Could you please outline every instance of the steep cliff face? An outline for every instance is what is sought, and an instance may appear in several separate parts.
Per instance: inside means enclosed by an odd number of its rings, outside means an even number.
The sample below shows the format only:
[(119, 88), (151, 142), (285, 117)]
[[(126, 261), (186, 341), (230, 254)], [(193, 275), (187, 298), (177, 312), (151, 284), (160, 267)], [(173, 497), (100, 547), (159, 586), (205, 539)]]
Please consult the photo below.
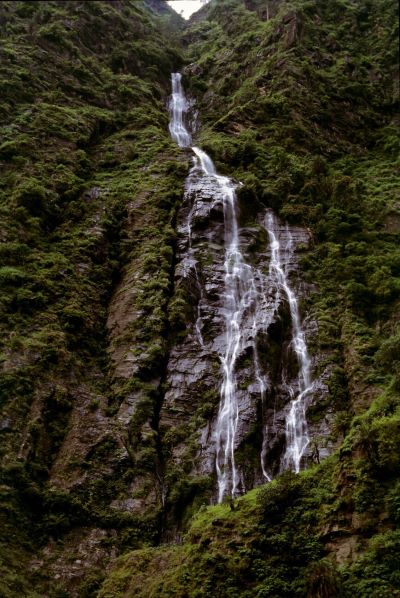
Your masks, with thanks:
[[(277, 2), (228, 3), (208, 4), (207, 20), (193, 25), (185, 36), (197, 60), (187, 67), (187, 84), (198, 94), (203, 126), (199, 142), (215, 159), (217, 166), (243, 182), (242, 197), (248, 203), (261, 202), (277, 210), (283, 218), (312, 229), (313, 248), (302, 260), (306, 280), (316, 283), (316, 292), (311, 294), (309, 308), (311, 317), (319, 322), (314, 350), (317, 354), (324, 350), (330, 352), (337, 382), (331, 381), (331, 393), (338, 398), (338, 410), (346, 411), (346, 377), (353, 411), (360, 414), (381, 391), (382, 370), (373, 355), (388, 334), (395, 343), (398, 303), (395, 278), (397, 274), (396, 234), (390, 223), (398, 209), (396, 194), (396, 144), (397, 58), (393, 41), (396, 35), (395, 7), (389, 3), (331, 3), (323, 5)], [(271, 12), (267, 20), (261, 13), (266, 7)]]
[[(2, 526), (12, 540), (2, 550), (2, 594), (61, 596), (302, 596), (393, 595), (399, 586), (394, 557), (398, 544), (399, 417), (398, 309), (399, 305), (398, 201), (396, 197), (395, 8), (389, 0), (326, 3), (277, 0), (212, 0), (187, 26), (159, 0), (139, 2), (3, 2), (0, 9), (2, 28), (2, 139), (1, 236), (2, 416)], [(188, 97), (183, 124), (200, 148), (180, 147), (168, 135), (170, 74), (181, 68)], [(183, 543), (155, 549), (157, 543), (183, 539)], [(204, 506), (230, 497), (230, 505)]]
[[(160, 414), (160, 428), (168, 462), (167, 483), (175, 502), (179, 495), (189, 491), (197, 500), (203, 500), (203, 495), (216, 499), (215, 477), (218, 436), (218, 416), (223, 378), (221, 359), (226, 352), (225, 312), (226, 232), (227, 221), (224, 217), (224, 191), (213, 176), (203, 175), (197, 159), (188, 178), (178, 221), (177, 261), (175, 271), (175, 292), (189, 298), (187, 312), (177, 344), (172, 347), (169, 357), (165, 385), (166, 390)], [(269, 209), (260, 205), (247, 215), (243, 204), (240, 232), (240, 243), (243, 248), (247, 275), (242, 281), (248, 292), (240, 319), (240, 346), (235, 369), (238, 416), (234, 447), (239, 470), (238, 492), (242, 493), (283, 470), (287, 445), (286, 428), (291, 397), (296, 396), (299, 365), (293, 345), (293, 325), (286, 291), (278, 275), (282, 272), (290, 283), (294, 296), (300, 299), (306, 296), (312, 286), (303, 283), (299, 269), (299, 256), (308, 250), (311, 235), (304, 229), (280, 223)], [(308, 432), (308, 446), (302, 457), (302, 465), (320, 456), (326, 456), (331, 440), (326, 422), (314, 421)], [(307, 411), (328, 400), (329, 390), (325, 383), (330, 371), (321, 370), (320, 375), (314, 379), (307, 401)], [(304, 325), (307, 340), (316, 336), (316, 322), (309, 320)], [(271, 235), (278, 245), (279, 263), (273, 263)], [(312, 373), (316, 372), (324, 356), (321, 352), (313, 358)], [(325, 409), (322, 420), (330, 417)], [(182, 470), (188, 477), (182, 477)]]
[[(26, 574), (34, 576), (38, 595), (67, 586), (70, 594), (86, 595), (82, 580), (90, 570), (88, 588), (96, 586), (96, 576), (123, 544), (134, 547), (138, 536), (150, 538), (157, 532), (157, 510), (149, 522), (141, 522), (117, 510), (118, 489), (131, 484), (129, 426), (119, 412), (127, 409), (132, 391), (123, 384), (133, 378), (133, 369), (126, 366), (136, 357), (136, 369), (149, 370), (162, 355), (174, 241), (174, 219), (187, 167), (182, 159), (174, 159), (167, 128), (168, 118), (165, 106), (169, 90), (169, 74), (182, 60), (173, 40), (180, 20), (161, 3), (121, 2), (5, 2), (1, 4), (2, 42), (1, 77), (2, 92), (1, 283), (2, 371), (2, 473), (3, 527), (12, 544), (4, 549), (4, 595), (14, 595)], [(53, 590), (40, 585), (42, 576), (54, 578)], [(20, 579), (9, 572), (15, 567), (22, 570)], [(125, 540), (116, 540), (118, 527)], [(158, 7), (162, 14), (159, 19), (153, 9)], [(155, 344), (159, 354), (150, 354)]]
[[(226, 235), (220, 187), (195, 164), (187, 180), (182, 208), (179, 213), (175, 290), (186, 301), (181, 332), (168, 360), (164, 400), (160, 412), (160, 430), (164, 454), (167, 527), (180, 522), (186, 532), (182, 546), (140, 550), (122, 559), (99, 595), (306, 596), (390, 595), (400, 587), (392, 554), (398, 555), (396, 491), (398, 475), (398, 361), (393, 351), (398, 341), (398, 265), (396, 217), (396, 98), (395, 7), (389, 2), (370, 3), (232, 2), (210, 2), (194, 20), (184, 36), (192, 61), (184, 70), (184, 85), (196, 99), (201, 126), (195, 142), (213, 158), (218, 171), (236, 180), (240, 216), (240, 237), (246, 263), (260, 273), (269, 273), (273, 259), (264, 217), (274, 211), (272, 231), (284, 249), (281, 260), (301, 304), (300, 312), (311, 356), (316, 392), (306, 409), (310, 440), (302, 462), (310, 471), (296, 477), (287, 472), (258, 493), (250, 493), (228, 506), (204, 508), (188, 523), (188, 519), (203, 502), (216, 499), (218, 425), (222, 396), (215, 392), (215, 378), (222, 382), (220, 354), (224, 354), (224, 242)], [(239, 493), (277, 474), (283, 465), (287, 440), (287, 394), (298, 367), (289, 350), (291, 328), (287, 302), (272, 309), (274, 286), (269, 279), (265, 305), (258, 305), (258, 316), (271, 323), (255, 342), (251, 316), (241, 320), (244, 341), (235, 367), (238, 415), (234, 446)], [(269, 389), (263, 394), (255, 373), (254, 348), (258, 349)], [(342, 448), (323, 461), (340, 444)]]

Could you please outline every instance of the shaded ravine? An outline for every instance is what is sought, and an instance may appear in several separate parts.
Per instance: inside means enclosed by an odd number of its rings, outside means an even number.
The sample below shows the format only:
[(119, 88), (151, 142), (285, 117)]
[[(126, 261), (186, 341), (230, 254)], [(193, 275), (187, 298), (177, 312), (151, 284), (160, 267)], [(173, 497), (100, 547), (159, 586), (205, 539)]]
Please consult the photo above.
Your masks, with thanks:
[[(262, 408), (261, 418), (262, 440), (259, 459), (262, 479), (269, 480), (278, 472), (285, 469), (299, 471), (309, 440), (306, 418), (307, 403), (313, 390), (311, 379), (311, 366), (295, 293), (288, 281), (288, 266), (295, 248), (293, 238), (287, 226), (284, 247), (279, 231), (280, 226), (271, 210), (266, 210), (258, 225), (267, 232), (269, 263), (266, 269), (265, 254), (258, 265), (252, 265), (243, 252), (246, 243), (242, 237), (248, 232), (241, 229), (238, 222), (239, 214), (236, 186), (229, 178), (218, 174), (210, 157), (198, 147), (191, 147), (192, 139), (185, 125), (189, 105), (183, 93), (180, 73), (173, 73), (172, 84), (170, 134), (181, 148), (191, 148), (194, 154), (194, 165), (187, 178), (185, 196), (191, 202), (183, 227), (186, 247), (181, 253), (181, 279), (192, 279), (197, 303), (194, 331), (188, 342), (197, 342), (199, 359), (204, 374), (207, 367), (212, 368), (210, 354), (217, 355), (220, 363), (220, 396), (217, 416), (212, 419), (203, 431), (200, 472), (216, 472), (218, 487), (218, 503), (227, 495), (234, 497), (247, 489), (243, 474), (236, 462), (236, 450), (243, 439), (238, 432), (247, 416), (243, 407), (241, 362), (246, 354), (251, 362), (251, 373), (248, 388), (252, 412), (255, 406), (251, 396), (257, 395)], [(281, 316), (279, 312), (284, 304), (289, 306), (290, 338), (286, 351), (295, 355), (297, 366), (282, 382), (281, 387), (287, 397), (285, 404), (285, 446), (278, 463), (271, 469), (267, 457), (276, 430), (267, 423), (268, 399), (274, 394), (276, 381), (270, 371), (270, 364), (260, 355), (259, 346), (260, 336), (268, 338), (270, 325)], [(213, 273), (204, 264), (204, 239), (213, 250)], [(166, 394), (165, 411), (179, 400), (175, 394), (181, 390), (178, 382), (172, 392)], [(171, 358), (179, 366), (179, 348)], [(211, 277), (216, 288), (212, 289), (207, 282)], [(208, 324), (212, 312), (212, 331)], [(219, 297), (215, 292), (218, 287)]]

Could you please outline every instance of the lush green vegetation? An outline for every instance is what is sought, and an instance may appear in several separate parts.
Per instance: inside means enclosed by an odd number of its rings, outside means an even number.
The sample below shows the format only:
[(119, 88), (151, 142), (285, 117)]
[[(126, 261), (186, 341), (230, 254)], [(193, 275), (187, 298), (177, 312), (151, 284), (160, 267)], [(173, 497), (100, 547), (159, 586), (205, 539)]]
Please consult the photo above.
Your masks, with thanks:
[[(359, 348), (353, 355), (358, 361), (352, 376), (362, 369), (361, 381), (368, 367), (368, 386), (385, 381), (398, 386), (397, 368), (384, 370), (379, 349), (381, 342), (396, 344), (399, 288), (398, 211), (397, 185), (399, 144), (396, 132), (396, 44), (397, 30), (396, 7), (389, 1), (355, 3), (336, 1), (317, 5), (313, 2), (270, 2), (270, 18), (262, 21), (255, 10), (264, 3), (252, 2), (253, 11), (246, 10), (242, 2), (211, 3), (207, 20), (197, 24), (186, 34), (197, 62), (186, 82), (199, 95), (203, 125), (201, 139), (203, 146), (212, 154), (221, 170), (227, 170), (247, 185), (242, 191), (243, 202), (259, 201), (277, 209), (285, 219), (311, 227), (316, 249), (305, 257), (303, 265), (307, 278), (318, 283), (318, 295), (312, 299), (320, 324), (320, 343), (331, 345), (332, 337), (353, 336), (352, 346)], [(356, 393), (363, 394), (358, 384)]]
[(249, 493), (231, 509), (228, 505), (208, 508), (194, 516), (181, 546), (142, 550), (123, 557), (102, 589), (100, 596), (272, 596), (392, 596), (400, 592), (398, 520), (399, 431), (399, 252), (398, 151), (396, 105), (397, 25), (396, 8), (391, 1), (271, 2), (214, 1), (203, 11), (205, 16), (190, 27), (184, 36), (193, 62), (186, 70), (186, 85), (198, 99), (202, 124), (199, 143), (211, 154), (219, 169), (246, 183), (239, 193), (245, 218), (251, 204), (271, 206), (289, 221), (310, 228), (314, 244), (304, 255), (302, 265), (305, 279), (316, 287), (305, 308), (317, 319), (319, 328), (312, 352), (323, 352), (333, 371), (330, 381), (331, 405), (336, 411), (332, 436), (345, 439), (336, 455), (297, 478), (288, 473), (258, 492)]
[[(165, 104), (169, 89), (169, 73), (181, 63), (180, 52), (175, 42), (180, 23), (161, 3), (152, 3), (162, 14), (153, 13), (144, 2), (48, 2), (2, 2), (0, 12), (2, 24), (0, 74), (2, 119), (0, 154), (3, 175), (0, 188), (1, 232), (0, 292), (2, 447), (2, 528), (6, 542), (1, 552), (2, 596), (31, 595), (25, 576), (30, 570), (28, 554), (56, 541), (54, 553), (70, 559), (75, 546), (63, 547), (63, 539), (72, 529), (106, 529), (103, 552), (108, 555), (113, 545), (133, 547), (157, 535), (157, 509), (152, 517), (129, 516), (109, 507), (111, 501), (131, 483), (134, 473), (128, 456), (120, 457), (124, 440), (115, 430), (114, 415), (129, 389), (113, 373), (106, 324), (110, 300), (117, 285), (123, 283), (130, 268), (143, 277), (143, 287), (138, 294), (143, 317), (137, 324), (141, 337), (136, 340), (135, 331), (125, 331), (132, 346), (143, 355), (150, 348), (140, 370), (149, 372), (165, 350), (166, 307), (169, 297), (175, 215), (187, 167), (170, 142)], [(41, 567), (33, 583), (39, 595), (53, 591), (41, 582)], [(102, 563), (97, 563), (88, 587), (96, 587), (96, 575), (103, 576)], [(154, 416), (154, 401), (149, 404), (146, 421)], [(83, 585), (78, 595), (87, 595)], [(146, 468), (155, 464), (152, 456)]]
[(399, 392), (398, 361), (393, 349), (397, 344), (400, 282), (398, 238), (399, 231), (398, 176), (397, 58), (396, 51), (397, 25), (396, 8), (391, 1), (367, 2), (266, 2), (253, 1), (246, 3), (228, 0), (209, 4), (207, 19), (193, 25), (185, 36), (196, 63), (188, 68), (187, 84), (199, 98), (202, 123), (200, 142), (213, 156), (219, 167), (245, 183), (241, 190), (242, 207), (256, 203), (271, 206), (290, 222), (302, 224), (312, 231), (314, 246), (303, 258), (304, 278), (318, 287), (307, 308), (319, 322), (319, 336), (313, 351), (328, 352), (336, 373), (331, 383), (332, 395), (350, 393), (351, 406), (342, 402), (342, 408), (353, 414), (361, 413), (382, 390), (395, 394)]
[[(390, 596), (398, 589), (400, 581), (398, 571), (399, 536), (397, 531), (389, 531), (360, 541), (356, 549), (363, 556), (352, 565), (345, 563), (337, 564), (327, 557), (326, 545), (328, 539), (339, 544), (344, 551), (352, 545), (352, 537), (342, 529), (343, 506), (338, 496), (338, 488), (332, 480), (342, 467), (336, 458), (331, 458), (315, 469), (310, 470), (298, 477), (288, 472), (261, 490), (253, 490), (235, 503), (234, 509), (226, 504), (201, 509), (194, 518), (184, 539), (183, 545), (144, 549), (121, 557), (99, 594), (102, 598), (125, 596), (151, 597), (156, 596), (176, 597), (193, 596), (206, 598), (214, 593), (224, 597), (238, 596), (242, 597), (343, 596)], [(396, 500), (392, 494), (386, 506), (392, 509)], [(376, 529), (380, 524), (376, 521), (369, 531)]]
[[(161, 2), (49, 2), (2, 2), (0, 8), (1, 163), (0, 212), (1, 447), (1, 526), (5, 537), (0, 549), (0, 593), (5, 596), (79, 596), (274, 597), (395, 596), (400, 592), (399, 553), (400, 358), (399, 301), (400, 283), (398, 161), (396, 62), (397, 18), (393, 0), (245, 0), (213, 0), (203, 11), (203, 18), (185, 29)], [(167, 460), (173, 434), (194, 435), (186, 426), (167, 434), (161, 447), (157, 420), (168, 348), (182, 334), (189, 305), (182, 289), (173, 288), (176, 219), (188, 163), (169, 140), (165, 104), (169, 89), (169, 72), (187, 63), (185, 85), (197, 99), (202, 127), (198, 142), (213, 156), (218, 168), (244, 182), (239, 195), (242, 206), (269, 205), (288, 221), (309, 227), (314, 241), (301, 262), (305, 279), (316, 288), (304, 307), (318, 322), (318, 336), (310, 350), (324, 353), (333, 370), (329, 385), (336, 416), (332, 436), (344, 440), (334, 456), (300, 476), (286, 475), (230, 505), (199, 507), (211, 481), (166, 467), (173, 488), (164, 513), (158, 483), (162, 457)], [(157, 547), (162, 526), (187, 525), (182, 544)], [(217, 397), (206, 396), (193, 424), (206, 420)], [(129, 494), (138, 506), (135, 511), (110, 506)], [(124, 553), (102, 586), (106, 565), (119, 553)], [(74, 574), (75, 562), (84, 560), (87, 574)], [(189, 460), (196, 447), (187, 446)]]

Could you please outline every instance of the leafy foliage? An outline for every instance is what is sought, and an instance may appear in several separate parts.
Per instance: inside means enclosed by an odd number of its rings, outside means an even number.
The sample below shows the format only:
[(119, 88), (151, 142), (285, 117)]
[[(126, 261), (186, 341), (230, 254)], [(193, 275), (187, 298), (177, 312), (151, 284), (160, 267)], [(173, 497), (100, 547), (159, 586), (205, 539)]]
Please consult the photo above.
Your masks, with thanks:
[[(63, 540), (72, 530), (101, 528), (108, 536), (110, 545), (102, 550), (107, 556), (115, 545), (133, 548), (154, 539), (158, 522), (157, 508), (151, 517), (126, 515), (110, 507), (111, 502), (131, 484), (133, 475), (113, 416), (124, 398), (121, 382), (113, 377), (114, 367), (110, 359), (106, 325), (111, 297), (129, 268), (141, 268), (155, 280), (140, 290), (143, 339), (130, 341), (140, 355), (149, 346), (147, 366), (149, 372), (160, 357), (166, 323), (175, 212), (186, 170), (184, 158), (174, 155), (167, 127), (166, 99), (169, 92), (169, 73), (182, 61), (171, 28), (171, 11), (158, 13), (146, 2), (109, 3), (110, 2), (3, 2), (0, 7), (1, 31), (1, 138), (0, 157), (3, 175), (0, 187), (1, 239), (0, 292), (2, 445), (2, 525), (16, 538), (9, 557), (3, 551), (8, 578), (0, 592), (6, 596), (25, 591), (28, 551), (39, 551), (52, 537), (61, 553)], [(53, 591), (39, 572), (34, 581), (40, 594)], [(90, 432), (82, 441), (73, 434), (81, 418)], [(135, 203), (147, 222), (140, 221), (128, 208)], [(7, 570), (20, 569), (14, 580)], [(150, 419), (154, 416), (155, 404), (150, 403)], [(63, 450), (66, 442), (69, 446), (68, 461)], [(145, 467), (152, 469), (154, 458)]]
[(100, 596), (110, 596), (119, 582), (117, 595), (232, 596), (388, 596), (399, 591), (396, 525), (399, 436), (398, 335), (399, 280), (398, 259), (398, 203), (393, 194), (396, 184), (396, 106), (393, 92), (396, 68), (396, 8), (390, 1), (329, 2), (213, 0), (203, 11), (203, 18), (193, 22), (184, 36), (192, 62), (185, 70), (185, 84), (198, 99), (202, 123), (199, 144), (213, 156), (219, 170), (245, 183), (238, 194), (245, 214), (255, 205), (266, 205), (278, 211), (284, 219), (310, 228), (314, 245), (304, 254), (302, 265), (305, 279), (316, 287), (305, 308), (319, 323), (318, 337), (311, 351), (324, 353), (333, 366), (330, 382), (331, 407), (338, 410), (332, 433), (345, 438), (336, 456), (297, 477), (287, 473), (256, 493), (249, 493), (230, 508), (222, 505), (201, 511), (194, 517), (181, 547), (152, 549), (124, 557), (103, 587)]
[[(306, 0), (212, 0), (181, 35), (182, 25), (159, 0), (116, 2), (1, 2), (1, 85), (0, 281), (2, 486), (2, 526), (11, 543), (0, 548), (2, 596), (68, 595), (70, 584), (79, 596), (280, 596), (384, 596), (398, 593), (399, 451), (399, 205), (395, 197), (398, 144), (395, 95), (397, 21), (395, 4), (389, 0)], [(172, 446), (194, 432), (183, 425), (161, 436), (157, 421), (169, 344), (182, 336), (189, 307), (183, 290), (173, 288), (176, 217), (188, 164), (168, 139), (166, 106), (170, 72), (183, 64), (181, 40), (186, 48), (185, 86), (196, 96), (202, 122), (199, 142), (213, 157), (219, 169), (244, 182), (239, 198), (245, 215), (267, 204), (288, 221), (309, 227), (314, 241), (301, 262), (305, 279), (316, 287), (305, 308), (320, 325), (313, 352), (324, 352), (332, 366), (330, 391), (336, 416), (332, 434), (344, 440), (336, 455), (297, 477), (289, 474), (229, 505), (200, 506), (210, 495), (210, 480), (163, 466)], [(54, 579), (60, 562), (98, 534), (98, 561), (89, 563), (86, 579)], [(187, 529), (182, 545), (156, 548), (161, 530), (178, 521)], [(209, 395), (193, 421), (200, 426), (210, 416), (216, 397)], [(132, 549), (122, 557), (100, 589), (109, 555)], [(46, 546), (50, 556), (41, 571), (32, 569), (32, 555)], [(112, 324), (113, 297), (126, 307), (121, 328)], [(161, 508), (160, 475), (169, 486), (168, 518)], [(185, 457), (188, 464), (197, 448), (188, 442)], [(76, 429), (85, 437), (82, 450)]]

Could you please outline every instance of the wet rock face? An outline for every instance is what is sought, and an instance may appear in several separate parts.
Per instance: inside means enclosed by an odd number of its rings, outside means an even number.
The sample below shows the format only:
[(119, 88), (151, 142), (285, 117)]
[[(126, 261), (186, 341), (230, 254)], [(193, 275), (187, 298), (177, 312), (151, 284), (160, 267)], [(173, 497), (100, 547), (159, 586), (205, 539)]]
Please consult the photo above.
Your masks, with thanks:
[(187, 423), (204, 404), (204, 397), (213, 395), (213, 410), (218, 399), (220, 371), (219, 351), (223, 350), (223, 315), (221, 311), (221, 298), (224, 286), (223, 282), (224, 230), (221, 198), (216, 197), (212, 181), (192, 172), (186, 183), (184, 202), (181, 212), (178, 233), (177, 265), (175, 271), (175, 285), (184, 287), (187, 296), (192, 305), (193, 318), (187, 325), (187, 335), (172, 348), (169, 359), (165, 394), (160, 419), (160, 428), (178, 428)]
[[(174, 285), (184, 288), (191, 305), (192, 318), (187, 324), (186, 336), (172, 347), (168, 365), (164, 400), (160, 415), (160, 430), (168, 449), (168, 457), (173, 466), (197, 476), (215, 475), (216, 430), (221, 384), (223, 378), (221, 360), (226, 348), (224, 301), (224, 218), (222, 197), (213, 177), (207, 177), (194, 166), (187, 180), (183, 205), (179, 216), (177, 262)], [(261, 465), (262, 449), (265, 468), (272, 477), (283, 469), (283, 457), (286, 447), (285, 425), (291, 400), (298, 389), (299, 363), (292, 345), (292, 324), (287, 297), (277, 289), (270, 277), (271, 249), (265, 223), (266, 216), (271, 211), (267, 209), (249, 225), (245, 224), (240, 230), (241, 249), (247, 263), (252, 266), (258, 300), (250, 306), (242, 321), (243, 330), (239, 356), (236, 365), (236, 391), (238, 403), (238, 421), (235, 440), (236, 461), (240, 474), (239, 491), (244, 491), (265, 480)], [(274, 218), (276, 236), (280, 242), (282, 267), (299, 302), (311, 289), (300, 280), (299, 255), (310, 243), (307, 230), (288, 226)], [(329, 432), (329, 414), (307, 427), (310, 441), (303, 455), (302, 466), (326, 456), (332, 448), (325, 443)], [(314, 379), (313, 392), (306, 398), (306, 411), (329, 395), (326, 371), (318, 380)], [(306, 340), (316, 335), (316, 322), (309, 320), (301, 313)], [(311, 358), (311, 368), (314, 372), (319, 358)], [(262, 393), (261, 379), (266, 386)]]

